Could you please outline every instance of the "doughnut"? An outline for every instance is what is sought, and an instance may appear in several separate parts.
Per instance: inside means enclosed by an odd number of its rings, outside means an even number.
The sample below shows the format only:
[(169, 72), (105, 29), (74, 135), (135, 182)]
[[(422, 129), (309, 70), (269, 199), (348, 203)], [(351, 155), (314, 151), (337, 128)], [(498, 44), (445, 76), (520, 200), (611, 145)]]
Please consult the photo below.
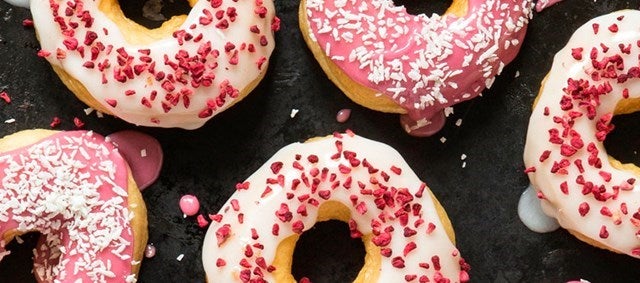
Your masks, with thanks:
[(611, 122), (614, 115), (630, 113), (640, 109), (640, 65), (638, 59), (640, 55), (640, 10), (622, 10), (592, 19), (576, 30), (565, 47), (555, 55), (552, 67), (543, 82), (530, 119), (524, 151), (524, 162), (529, 179), (539, 198), (542, 211), (579, 239), (594, 246), (640, 258), (640, 195), (635, 183), (640, 173), (640, 169), (632, 164), (623, 164), (607, 154), (603, 142), (615, 127)]
[(302, 0), (299, 11), (300, 27), (304, 38), (315, 57), (329, 78), (353, 101), (367, 108), (388, 113), (400, 113), (403, 127), (408, 133), (417, 136), (429, 136), (440, 130), (445, 122), (445, 109), (457, 103), (474, 98), (493, 84), (496, 75), (500, 74), (504, 66), (513, 60), (520, 48), (533, 7), (531, 0), (455, 0), (443, 16), (410, 15), (403, 6), (395, 6), (391, 0), (358, 1), (326, 1)]
[(280, 21), (274, 14), (275, 10), (271, 0), (243, 0), (239, 1), (223, 0), (190, 0), (191, 10), (189, 15), (176, 16), (165, 22), (160, 28), (150, 30), (137, 24), (123, 15), (117, 0), (86, 1), (82, 0), (35, 0), (30, 3), (34, 25), (42, 48), (38, 54), (47, 59), (64, 84), (82, 101), (94, 109), (116, 116), (135, 125), (192, 129), (200, 127), (209, 119), (242, 99), (255, 88), (266, 72), (270, 55), (274, 47), (273, 31), (279, 29)]
[(213, 221), (206, 234), (203, 246), (203, 262), (208, 282), (295, 282), (291, 269), (293, 252), (299, 236), (319, 221), (338, 220), (348, 223), (351, 237), (362, 239), (366, 252), (364, 265), (354, 282), (398, 282), (399, 278), (408, 282), (465, 282), (469, 280), (469, 267), (455, 246), (452, 226), (444, 210), (425, 184), (414, 173), (397, 151), (386, 145), (347, 132), (323, 138), (315, 138), (303, 143), (294, 143), (283, 148), (245, 181), (236, 185), (236, 191), (217, 214), (211, 216)]
[(30, 232), (38, 232), (42, 234), (34, 251), (34, 274), (38, 282), (136, 282), (147, 239), (147, 217), (145, 204), (126, 162), (113, 144), (100, 135), (87, 131), (76, 131), (62, 132), (37, 129), (21, 131), (0, 139), (0, 237), (0, 259), (11, 253), (4, 248), (14, 237)]

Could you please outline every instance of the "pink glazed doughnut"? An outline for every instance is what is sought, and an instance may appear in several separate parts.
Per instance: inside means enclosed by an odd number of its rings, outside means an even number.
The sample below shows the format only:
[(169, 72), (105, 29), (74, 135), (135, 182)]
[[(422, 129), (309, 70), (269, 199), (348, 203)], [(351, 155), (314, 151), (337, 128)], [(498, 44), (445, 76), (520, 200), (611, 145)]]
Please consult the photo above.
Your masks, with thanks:
[(61, 79), (77, 97), (91, 107), (137, 125), (156, 127), (175, 127), (194, 129), (202, 126), (206, 121), (242, 99), (255, 87), (265, 74), (274, 44), (273, 32), (279, 28), (279, 19), (274, 16), (275, 9), (271, 0), (190, 0), (191, 10), (188, 16), (177, 16), (166, 22), (160, 28), (148, 30), (125, 17), (116, 0), (34, 0), (30, 3), (34, 23), (42, 49), (39, 54), (47, 59)]
[(0, 139), (0, 259), (10, 254), (4, 246), (15, 237), (28, 232), (40, 232), (42, 236), (34, 251), (34, 275), (38, 282), (136, 282), (147, 239), (147, 214), (144, 202), (127, 164), (114, 145), (98, 134), (84, 131), (60, 132), (45, 130), (25, 130)]
[(615, 126), (611, 123), (613, 115), (635, 112), (640, 108), (640, 10), (623, 10), (592, 19), (577, 30), (564, 48), (557, 53), (550, 71), (543, 83), (530, 119), (524, 154), (524, 164), (533, 188), (538, 192), (544, 214), (556, 219), (559, 224), (580, 239), (592, 245), (635, 257), (640, 259), (640, 192), (637, 180), (640, 175), (640, 168), (632, 164), (622, 164), (607, 154), (603, 142)]
[(444, 109), (458, 103), (475, 97), (493, 84), (496, 75), (500, 74), (504, 66), (513, 60), (520, 48), (533, 7), (531, 0), (455, 0), (444, 16), (409, 15), (403, 7), (396, 7), (391, 0), (355, 1), (343, 1), (302, 0), (299, 11), (300, 27), (304, 37), (313, 54), (329, 77), (347, 96), (357, 103), (374, 110), (402, 114), (401, 121), (405, 130), (412, 135), (421, 136), (432, 135), (441, 129), (445, 122)]

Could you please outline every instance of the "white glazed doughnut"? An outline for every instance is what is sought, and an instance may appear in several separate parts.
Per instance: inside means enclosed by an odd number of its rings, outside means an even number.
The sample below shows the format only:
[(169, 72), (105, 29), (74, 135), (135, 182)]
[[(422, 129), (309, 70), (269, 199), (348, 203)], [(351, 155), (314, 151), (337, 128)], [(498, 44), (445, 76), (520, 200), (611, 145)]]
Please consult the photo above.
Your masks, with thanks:
[(607, 155), (603, 142), (613, 128), (611, 120), (614, 115), (633, 112), (640, 109), (640, 67), (638, 59), (640, 55), (640, 10), (623, 10), (593, 19), (578, 29), (563, 49), (556, 54), (553, 65), (543, 84), (530, 120), (524, 155), (524, 160), (529, 178), (541, 201), (543, 211), (548, 215), (557, 219), (560, 225), (582, 240), (594, 245), (640, 258), (640, 193), (635, 184), (640, 170), (632, 164), (622, 164)]
[(349, 223), (352, 237), (362, 237), (366, 252), (364, 265), (355, 282), (397, 282), (401, 280), (409, 282), (468, 282), (468, 267), (453, 244), (453, 231), (445, 212), (426, 186), (409, 167), (398, 153), (387, 145), (360, 137), (349, 132), (325, 138), (313, 139), (305, 143), (296, 143), (283, 148), (243, 183), (239, 183), (235, 192), (214, 218), (205, 238), (203, 249), (203, 260), (208, 282), (294, 282), (291, 272), (291, 259), (298, 236), (315, 225), (317, 221), (336, 219)]
[(42, 49), (39, 53), (50, 62), (65, 84), (83, 101), (92, 107), (137, 125), (192, 129), (200, 127), (210, 118), (231, 106), (249, 93), (265, 74), (269, 57), (274, 47), (273, 31), (279, 29), (279, 19), (274, 16), (274, 8), (271, 0), (191, 0), (192, 9), (188, 16), (175, 17), (156, 30), (149, 30), (131, 21), (124, 16), (116, 0), (87, 1), (83, 0), (35, 0), (30, 2), (34, 23)]

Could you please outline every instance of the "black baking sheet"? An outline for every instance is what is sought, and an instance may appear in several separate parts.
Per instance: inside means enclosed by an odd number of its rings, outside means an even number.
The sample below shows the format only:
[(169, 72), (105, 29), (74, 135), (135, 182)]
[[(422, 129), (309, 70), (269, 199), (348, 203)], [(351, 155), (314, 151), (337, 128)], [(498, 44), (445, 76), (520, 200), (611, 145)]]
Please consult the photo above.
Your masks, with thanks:
[[(531, 104), (539, 89), (540, 82), (550, 68), (553, 55), (563, 46), (575, 29), (593, 17), (624, 8), (639, 8), (639, 1), (595, 0), (567, 0), (534, 15), (521, 52), (483, 97), (458, 105), (442, 131), (431, 138), (408, 137), (400, 128), (397, 116), (367, 110), (351, 102), (326, 77), (303, 42), (298, 26), (298, 1), (276, 0), (277, 15), (282, 19), (282, 28), (277, 34), (277, 46), (265, 79), (248, 98), (215, 118), (198, 130), (136, 128), (158, 138), (165, 150), (165, 161), (159, 180), (143, 193), (149, 212), (149, 239), (157, 248), (157, 256), (143, 261), (139, 282), (205, 282), (201, 261), (201, 246), (206, 230), (199, 228), (193, 218), (184, 219), (178, 207), (178, 200), (184, 193), (199, 196), (203, 213), (215, 213), (233, 192), (235, 183), (243, 180), (280, 148), (290, 143), (349, 129), (363, 136), (387, 143), (398, 150), (421, 178), (427, 182), (448, 212), (457, 233), (457, 246), (472, 268), (470, 274), (473, 282), (564, 282), (581, 278), (595, 282), (637, 282), (640, 277), (640, 260), (587, 246), (562, 230), (546, 234), (530, 232), (517, 218), (517, 201), (529, 182), (523, 172), (522, 153)], [(10, 6), (0, 0), (0, 90), (8, 92), (13, 101), (8, 105), (0, 101), (0, 136), (31, 128), (47, 128), (55, 115), (63, 121), (59, 129), (74, 130), (73, 118), (78, 117), (86, 123), (85, 128), (104, 134), (135, 127), (117, 119), (84, 114), (84, 106), (61, 83), (47, 63), (36, 55), (39, 46), (32, 28), (22, 27), (22, 20), (31, 16), (28, 10)], [(349, 241), (346, 224), (331, 222), (305, 234), (300, 249), (296, 250), (294, 272), (296, 276), (308, 276), (315, 282), (344, 282), (352, 280), (361, 264), (362, 250), (358, 241)], [(625, 161), (639, 163), (636, 151), (640, 146), (639, 114), (615, 118), (617, 129), (608, 137), (607, 147), (612, 155)], [(30, 256), (36, 234), (24, 236), (25, 244), (11, 243), (12, 254), (0, 262), (0, 282), (32, 282)], [(403, 2), (415, 12), (441, 10), (449, 3), (441, 0), (424, 0), (435, 4)], [(342, 108), (353, 109), (351, 117), (345, 124), (336, 123), (335, 115)], [(141, 6), (137, 0), (121, 4), (134, 13)], [(294, 118), (289, 117), (292, 109), (300, 110)], [(455, 126), (456, 119), (463, 119), (461, 126)], [(14, 118), (14, 123), (1, 123)]]

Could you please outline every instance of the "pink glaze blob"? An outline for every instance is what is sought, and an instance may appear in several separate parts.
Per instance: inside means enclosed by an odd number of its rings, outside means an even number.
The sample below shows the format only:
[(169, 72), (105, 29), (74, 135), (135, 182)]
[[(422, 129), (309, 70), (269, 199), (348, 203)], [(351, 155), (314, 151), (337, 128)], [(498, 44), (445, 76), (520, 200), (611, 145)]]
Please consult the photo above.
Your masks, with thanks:
[(144, 254), (146, 258), (151, 258), (155, 256), (156, 254), (156, 247), (152, 244), (148, 244), (145, 248), (145, 252)]
[(519, 52), (533, 8), (532, 0), (469, 0), (467, 14), (461, 18), (453, 14), (428, 16), (408, 14), (404, 7), (397, 6), (390, 0), (319, 1), (305, 0), (306, 16), (310, 28), (309, 36), (338, 67), (355, 82), (389, 98), (406, 110), (407, 114), (403, 115), (402, 122), (409, 133), (418, 136), (431, 135), (441, 129), (445, 121), (442, 117), (444, 109), (453, 105), (479, 96), (483, 90), (492, 86), (496, 75), (500, 74), (505, 65), (511, 62)]
[(183, 213), (184, 214), (188, 216), (193, 216), (199, 212), (200, 206), (198, 199), (195, 196), (191, 195), (185, 195), (180, 198), (179, 204), (180, 208)]
[(341, 123), (345, 123), (350, 117), (351, 113), (351, 109), (342, 109), (337, 113), (336, 118), (337, 122)]
[(127, 161), (132, 171), (133, 178), (141, 191), (155, 182), (159, 175), (163, 161), (163, 153), (160, 143), (153, 137), (138, 131), (128, 130), (112, 133), (107, 138), (117, 147), (119, 152)]

